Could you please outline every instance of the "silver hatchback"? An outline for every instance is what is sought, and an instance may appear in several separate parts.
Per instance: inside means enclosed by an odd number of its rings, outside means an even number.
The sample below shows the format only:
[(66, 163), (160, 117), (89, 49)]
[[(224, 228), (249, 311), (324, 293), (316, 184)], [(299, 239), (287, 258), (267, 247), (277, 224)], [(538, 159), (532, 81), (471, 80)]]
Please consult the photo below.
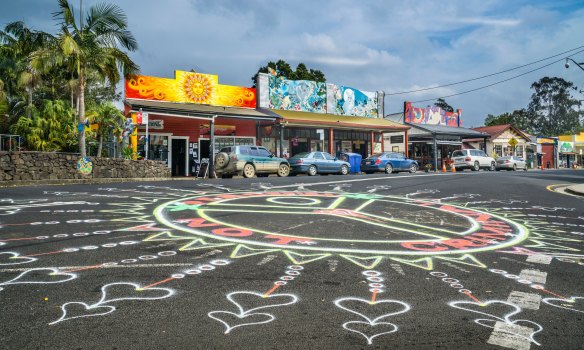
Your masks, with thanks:
[(525, 171), (527, 170), (527, 166), (525, 161), (521, 158), (516, 156), (506, 156), (504, 157), (499, 157), (497, 160), (496, 165), (496, 169), (497, 171), (502, 170), (511, 170), (515, 171), (518, 169), (522, 169)]

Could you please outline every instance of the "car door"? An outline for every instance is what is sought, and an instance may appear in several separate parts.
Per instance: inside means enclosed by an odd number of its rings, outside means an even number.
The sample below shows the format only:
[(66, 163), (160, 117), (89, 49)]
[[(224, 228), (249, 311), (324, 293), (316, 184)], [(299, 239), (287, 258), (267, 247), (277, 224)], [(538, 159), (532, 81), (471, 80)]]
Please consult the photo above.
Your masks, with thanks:
[(266, 149), (262, 147), (258, 147), (258, 152), (260, 156), (261, 161), (263, 165), (263, 171), (266, 171), (273, 172), (277, 171), (279, 166), (279, 162), (273, 158), (273, 155)]
[(313, 160), (313, 164), (315, 164), (319, 172), (330, 172), (330, 165), (325, 161), (324, 157), (321, 152), (313, 152), (312, 156)]
[(324, 157), (325, 161), (327, 162), (329, 171), (332, 172), (340, 172), (341, 162), (337, 160), (330, 154), (326, 152), (321, 152)]
[(253, 146), (251, 147), (250, 148), (250, 159), (251, 161), (254, 165), (257, 172), (262, 172), (264, 167), (264, 164), (262, 163), (258, 147)]

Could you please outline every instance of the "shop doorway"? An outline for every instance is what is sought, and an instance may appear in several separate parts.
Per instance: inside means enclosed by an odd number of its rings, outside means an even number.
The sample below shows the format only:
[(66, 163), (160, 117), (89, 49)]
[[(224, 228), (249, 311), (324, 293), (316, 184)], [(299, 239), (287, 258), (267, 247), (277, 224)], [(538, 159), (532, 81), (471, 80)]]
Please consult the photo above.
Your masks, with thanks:
[(188, 139), (176, 138), (172, 138), (171, 151), (172, 156), (171, 163), (171, 170), (172, 176), (186, 176), (187, 153), (187, 149)]
[(210, 154), (210, 140), (208, 139), (199, 139), (199, 153), (200, 157), (199, 160), (207, 159), (208, 161)]

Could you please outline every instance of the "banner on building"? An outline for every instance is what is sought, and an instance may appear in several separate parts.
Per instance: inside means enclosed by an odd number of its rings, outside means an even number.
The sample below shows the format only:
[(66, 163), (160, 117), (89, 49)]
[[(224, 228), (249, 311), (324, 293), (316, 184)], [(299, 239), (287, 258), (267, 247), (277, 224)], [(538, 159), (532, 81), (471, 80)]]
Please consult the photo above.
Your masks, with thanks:
[(345, 86), (340, 86), (332, 84), (327, 84), (327, 113), (332, 114), (339, 115), (356, 116), (372, 118), (378, 118), (378, 100), (376, 92), (368, 92)]
[(411, 102), (405, 102), (404, 111), (404, 118), (405, 122), (413, 124), (441, 125), (445, 126), (458, 127), (462, 126), (462, 122), (461, 118), (462, 110), (458, 109), (457, 112), (447, 112), (436, 106), (429, 106), (421, 108), (412, 106)]
[(175, 79), (171, 79), (148, 76), (135, 76), (125, 81), (125, 94), (127, 98), (183, 103), (203, 104), (208, 105), (228, 107), (237, 107), (256, 108), (256, 89), (244, 87), (218, 84), (218, 75), (203, 74), (193, 72), (175, 71)]

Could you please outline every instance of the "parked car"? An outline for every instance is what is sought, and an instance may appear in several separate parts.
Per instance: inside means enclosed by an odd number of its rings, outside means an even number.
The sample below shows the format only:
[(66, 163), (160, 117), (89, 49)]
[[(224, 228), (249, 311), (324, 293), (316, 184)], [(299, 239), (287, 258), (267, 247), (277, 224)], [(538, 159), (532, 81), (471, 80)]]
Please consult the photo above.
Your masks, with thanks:
[(475, 149), (464, 149), (452, 152), (451, 158), (457, 170), (470, 169), (473, 171), (477, 171), (481, 169), (488, 169), (494, 171), (496, 167), (495, 159), (487, 155), (484, 151)]
[(361, 164), (361, 170), (364, 172), (369, 174), (375, 172), (383, 171), (388, 174), (401, 171), (408, 171), (411, 173), (415, 173), (419, 167), (417, 161), (406, 158), (402, 153), (390, 152), (385, 152), (383, 153), (375, 154), (363, 160)]
[(234, 175), (242, 175), (247, 178), (253, 177), (257, 174), (258, 176), (267, 176), (270, 174), (276, 174), (281, 177), (288, 176), (290, 169), (290, 164), (286, 159), (276, 157), (264, 147), (243, 145), (239, 146), (224, 147), (215, 157), (215, 171), (218, 177), (230, 178)]
[(522, 169), (527, 172), (527, 166), (525, 160), (519, 157), (515, 156), (507, 156), (503, 157), (499, 157), (496, 162), (496, 171), (503, 170), (511, 170), (515, 171), (518, 169)]
[(349, 174), (350, 164), (347, 162), (334, 157), (330, 154), (326, 152), (303, 152), (291, 157), (289, 160), (291, 168), (291, 174), (293, 175), (301, 173), (306, 173), (311, 176), (318, 174), (328, 174), (333, 173), (345, 175)]

